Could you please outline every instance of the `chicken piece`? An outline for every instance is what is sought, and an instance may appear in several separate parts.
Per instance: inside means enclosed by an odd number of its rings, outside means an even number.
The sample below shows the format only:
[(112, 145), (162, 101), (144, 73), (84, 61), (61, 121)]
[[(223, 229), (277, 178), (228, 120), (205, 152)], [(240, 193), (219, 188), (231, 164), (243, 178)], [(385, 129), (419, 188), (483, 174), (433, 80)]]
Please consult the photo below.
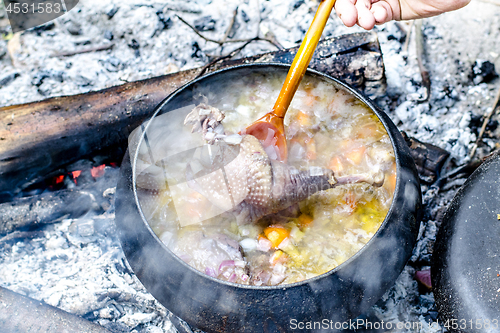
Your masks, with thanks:
[[(337, 185), (342, 184), (365, 182), (379, 186), (383, 181), (383, 174), (372, 175), (366, 174), (352, 175), (336, 178), (332, 170), (318, 167), (312, 167), (306, 170), (300, 170), (269, 157), (258, 139), (250, 135), (238, 136), (239, 152), (234, 155), (234, 150), (226, 147), (235, 145), (229, 142), (219, 145), (228, 138), (222, 130), (220, 136), (212, 140), (208, 140), (210, 150), (217, 151), (219, 155), (213, 154), (208, 158), (190, 161), (186, 173), (187, 184), (192, 189), (201, 194), (213, 204), (227, 213), (235, 215), (238, 224), (253, 223), (265, 216), (281, 211), (295, 204), (320, 191), (327, 190)], [(215, 108), (200, 104), (186, 117), (185, 124), (194, 124), (193, 130), (206, 134), (214, 126), (223, 126), (216, 121), (223, 119), (223, 113)], [(233, 156), (229, 159), (227, 152), (224, 156), (224, 151), (231, 151)], [(191, 165), (196, 166), (196, 170), (192, 170)]]
[(368, 175), (359, 175), (336, 178), (332, 170), (316, 167), (305, 170), (299, 170), (291, 166), (269, 158), (263, 148), (258, 139), (250, 135), (244, 135), (241, 140), (239, 153), (234, 159), (223, 167), (210, 173), (202, 172), (203, 176), (195, 177), (192, 173), (188, 177), (188, 186), (200, 193), (216, 206), (235, 216), (238, 224), (253, 223), (267, 215), (279, 212), (305, 199), (314, 193), (332, 188), (339, 184), (366, 182), (376, 185), (380, 184), (380, 177)]
[(215, 139), (218, 134), (223, 134), (224, 130), (221, 123), (225, 116), (225, 114), (217, 108), (209, 106), (203, 103), (201, 103), (192, 110), (186, 117), (184, 121), (184, 125), (191, 125), (192, 127), (191, 132), (201, 132), (205, 140), (210, 143), (213, 143)]

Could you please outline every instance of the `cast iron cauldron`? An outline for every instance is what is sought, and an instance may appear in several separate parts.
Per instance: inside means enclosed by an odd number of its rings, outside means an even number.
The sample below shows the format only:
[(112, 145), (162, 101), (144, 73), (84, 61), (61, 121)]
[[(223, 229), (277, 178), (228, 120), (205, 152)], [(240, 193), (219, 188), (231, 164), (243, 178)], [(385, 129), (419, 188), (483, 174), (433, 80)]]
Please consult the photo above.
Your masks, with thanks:
[[(128, 151), (123, 161), (120, 180), (117, 186), (116, 205), (116, 223), (124, 252), (130, 265), (142, 283), (155, 298), (175, 314), (191, 325), (210, 332), (281, 332), (290, 331), (303, 323), (315, 321), (333, 326), (338, 323), (354, 318), (371, 307), (396, 280), (411, 255), (418, 234), (418, 213), (421, 203), (421, 194), (416, 169), (407, 145), (398, 130), (386, 114), (379, 110), (368, 100), (348, 85), (328, 76), (309, 70), (306, 75), (316, 76), (333, 82), (365, 103), (378, 117), (389, 134), (395, 152), (397, 167), (397, 180), (393, 203), (385, 219), (376, 234), (363, 248), (347, 261), (329, 272), (312, 279), (297, 283), (279, 286), (247, 286), (221, 281), (208, 276), (190, 267), (172, 253), (152, 231), (137, 201), (137, 189), (134, 183), (132, 167)], [(243, 76), (253, 73), (287, 73), (289, 66), (274, 64), (254, 64), (230, 68), (209, 74), (190, 83), (176, 91), (158, 106), (153, 118), (172, 110), (193, 104), (193, 92), (196, 86), (215, 84), (221, 80), (229, 83), (231, 78)]]

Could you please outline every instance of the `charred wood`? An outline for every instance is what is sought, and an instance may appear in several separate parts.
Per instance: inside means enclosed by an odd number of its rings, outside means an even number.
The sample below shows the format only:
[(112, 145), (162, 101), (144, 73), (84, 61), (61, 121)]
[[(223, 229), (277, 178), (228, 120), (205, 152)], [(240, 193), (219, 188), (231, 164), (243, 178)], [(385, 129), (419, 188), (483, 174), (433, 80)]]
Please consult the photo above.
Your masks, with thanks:
[(417, 54), (417, 60), (419, 67), (421, 75), (422, 80), (422, 84), (426, 90), (426, 95), (420, 99), (421, 102), (428, 101), (430, 97), (431, 89), (431, 82), (428, 69), (425, 64), (425, 49), (424, 51), (425, 43), (423, 33), (422, 20), (420, 19), (415, 21), (415, 35)]
[(478, 168), (482, 165), (484, 161), (493, 156), (500, 153), (500, 150), (495, 150), (489, 154), (485, 156), (481, 159), (477, 158), (472, 159), (467, 163), (463, 165), (458, 166), (439, 178), (437, 184), (438, 187), (444, 190), (447, 186), (447, 183), (452, 182), (456, 182), (456, 181), (464, 183), (472, 174)]
[(411, 154), (415, 162), (420, 179), (423, 183), (430, 184), (434, 183), (438, 178), (442, 168), (450, 153), (444, 149), (428, 143), (424, 143), (414, 138), (408, 137), (404, 132), (403, 134), (409, 146)]
[(22, 228), (30, 228), (49, 223), (53, 223), (65, 218), (78, 218), (91, 210), (95, 200), (94, 196), (90, 193), (83, 191), (69, 189), (20, 199), (15, 201), (0, 204), (0, 235)]
[[(134, 128), (150, 116), (155, 107), (172, 92), (202, 73), (202, 67), (172, 74), (129, 83), (94, 92), (70, 96), (58, 97), (36, 102), (0, 108), (0, 198), (4, 192), (8, 195), (46, 177), (50, 172), (83, 158), (88, 158), (106, 151), (125, 151), (128, 136)], [(326, 39), (319, 44), (310, 67), (342, 79), (370, 95), (376, 96), (385, 93), (385, 82), (382, 58), (376, 34), (367, 32)], [(272, 62), (291, 63), (296, 49), (287, 49), (248, 58), (221, 62), (208, 69), (208, 72), (234, 65), (258, 62)]]
[[(102, 174), (97, 179), (92, 176), (90, 168), (91, 161), (81, 160), (67, 167), (74, 170), (81, 170), (77, 179), (70, 180), (60, 183), (61, 187), (58, 191), (52, 185), (48, 187), (45, 181), (37, 185), (46, 190), (43, 193), (14, 199), (9, 202), (0, 203), (0, 243), (12, 240), (8, 236), (1, 237), (2, 234), (10, 233), (9, 235), (26, 230), (27, 232), (36, 231), (38, 227), (48, 224), (55, 223), (65, 219), (75, 219), (91, 213), (101, 214), (113, 208), (114, 194), (119, 168), (106, 167), (101, 170)], [(31, 189), (28, 194), (39, 191), (36, 189)], [(56, 174), (61, 175), (61, 170), (57, 170)]]
[(79, 333), (83, 332), (94, 333), (110, 333), (107, 329), (92, 323), (82, 318), (59, 309), (44, 303), (19, 294), (4, 288), (0, 287), (0, 325), (2, 332), (23, 333), (21, 332), (43, 333), (56, 332)]
[[(344, 81), (352, 85), (372, 97), (378, 97), (384, 94), (386, 88), (383, 62), (380, 48), (376, 34), (372, 33), (357, 33), (339, 37), (326, 39), (321, 41), (312, 59), (309, 67)], [(242, 59), (234, 60), (230, 60), (213, 66), (211, 70), (221, 69), (228, 66), (238, 65), (244, 63), (267, 63), (276, 62), (288, 64), (292, 62), (298, 47), (296, 48), (286, 49)], [(379, 86), (379, 90), (371, 94), (371, 87), (375, 85)], [(369, 87), (369, 92), (365, 89)]]
[(107, 50), (111, 49), (115, 46), (112, 42), (111, 44), (102, 45), (94, 47), (85, 48), (71, 51), (65, 51), (57, 53), (52, 55), (52, 57), (66, 57), (75, 55), (79, 54), (88, 53)]

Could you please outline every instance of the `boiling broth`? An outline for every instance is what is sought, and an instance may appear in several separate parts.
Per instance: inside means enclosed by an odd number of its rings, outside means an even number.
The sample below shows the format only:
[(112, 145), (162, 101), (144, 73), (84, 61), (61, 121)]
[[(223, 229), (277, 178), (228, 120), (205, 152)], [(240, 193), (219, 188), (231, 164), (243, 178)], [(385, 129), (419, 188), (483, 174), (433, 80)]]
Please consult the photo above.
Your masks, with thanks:
[[(396, 181), (396, 164), (391, 141), (378, 117), (363, 103), (339, 86), (322, 78), (305, 76), (284, 119), (288, 146), (288, 164), (298, 170), (325, 168), (333, 170), (337, 177), (359, 174), (383, 173), (383, 186), (374, 186), (364, 183), (342, 185), (317, 193), (279, 213), (272, 214), (252, 223), (238, 223), (231, 215), (223, 214), (207, 202), (203, 195), (182, 186), (180, 181), (163, 186), (149, 186), (150, 181), (140, 177), (146, 171), (157, 176), (165, 172), (157, 161), (161, 159), (172, 166), (174, 153), (202, 144), (181, 122), (191, 108), (187, 108), (178, 118), (165, 121), (156, 126), (164, 132), (172, 131), (182, 144), (173, 147), (171, 140), (157, 140), (158, 158), (152, 157), (151, 148), (140, 147), (136, 168), (138, 192), (147, 194), (139, 198), (141, 207), (154, 232), (177, 256), (196, 269), (210, 276), (236, 283), (258, 285), (273, 285), (294, 283), (328, 272), (348, 259), (362, 248), (374, 235), (382, 223), (391, 204)], [(194, 105), (204, 102), (226, 114), (222, 124), (227, 135), (236, 134), (270, 110), (280, 90), (285, 75), (272, 73), (233, 78), (230, 82), (220, 82), (219, 87), (196, 87)], [(182, 160), (177, 170), (186, 170)], [(155, 135), (151, 128), (147, 135), (152, 139)]]

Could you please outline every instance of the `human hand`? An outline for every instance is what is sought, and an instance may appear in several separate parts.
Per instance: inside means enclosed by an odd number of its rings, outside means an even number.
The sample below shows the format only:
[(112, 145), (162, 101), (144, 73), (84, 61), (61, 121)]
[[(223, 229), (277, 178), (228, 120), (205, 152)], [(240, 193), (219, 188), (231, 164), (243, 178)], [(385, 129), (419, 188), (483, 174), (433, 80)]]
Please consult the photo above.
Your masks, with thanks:
[(422, 18), (434, 16), (463, 7), (468, 4), (471, 0), (336, 0), (335, 9), (338, 15), (346, 26), (351, 27), (356, 24), (365, 29), (370, 30), (377, 24), (382, 24), (392, 20), (406, 20)]

